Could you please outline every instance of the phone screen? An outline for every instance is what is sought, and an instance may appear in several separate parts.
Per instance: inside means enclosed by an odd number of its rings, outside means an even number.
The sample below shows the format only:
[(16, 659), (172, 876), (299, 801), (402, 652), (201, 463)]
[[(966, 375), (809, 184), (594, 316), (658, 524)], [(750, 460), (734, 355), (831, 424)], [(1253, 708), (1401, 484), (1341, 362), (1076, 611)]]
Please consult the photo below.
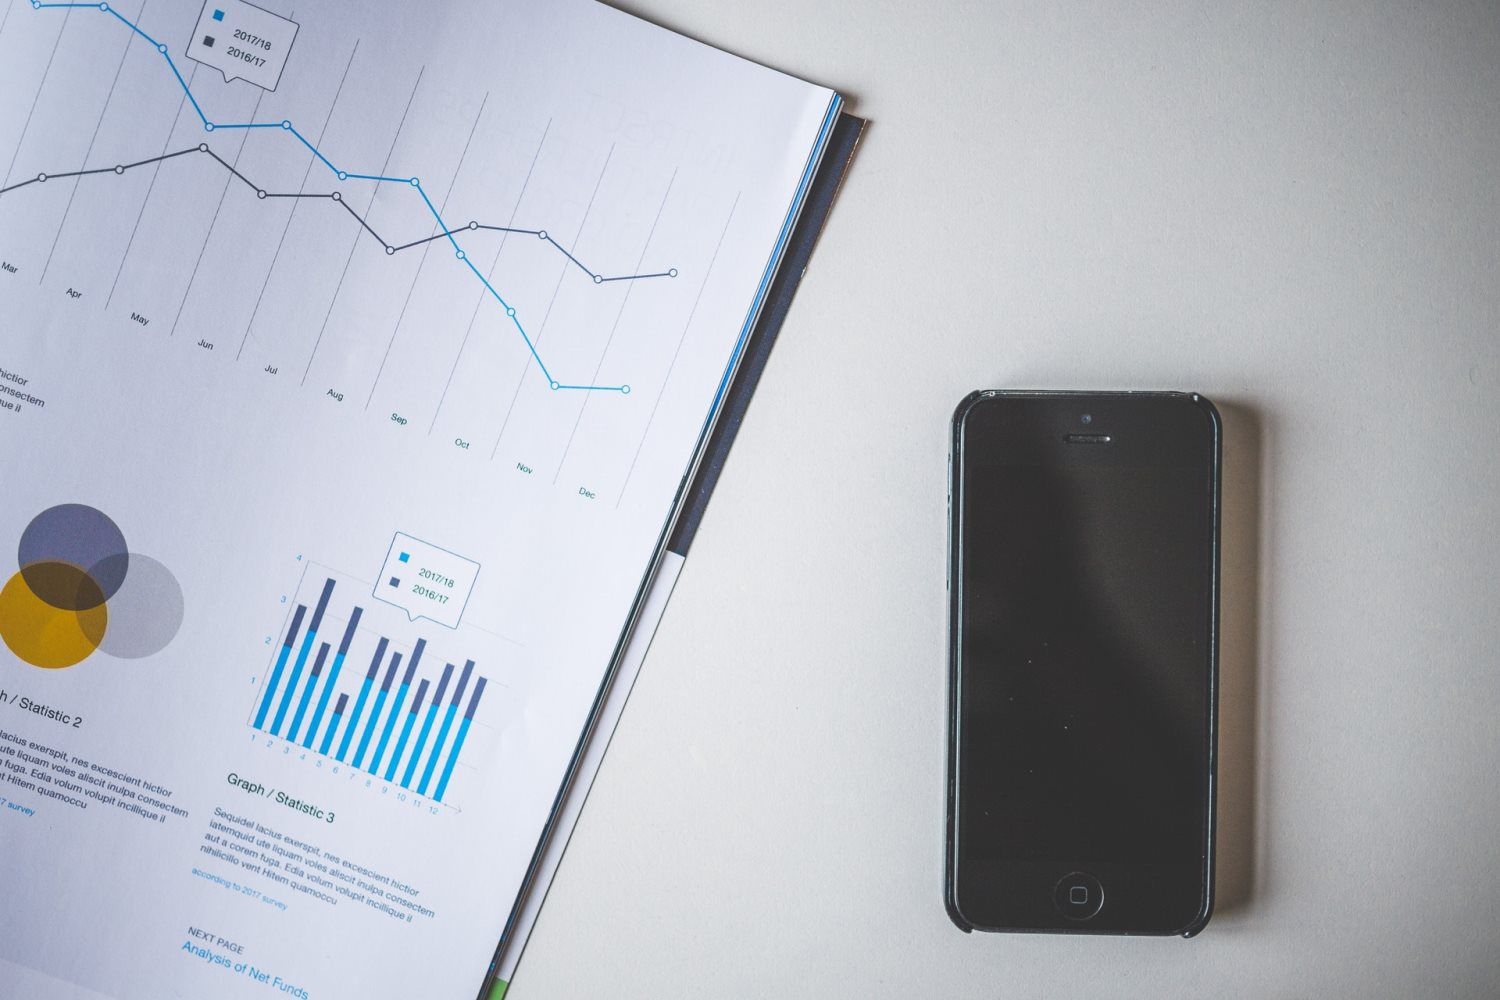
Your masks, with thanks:
[(1206, 844), (1213, 631), (1215, 434), (1203, 411), (1175, 396), (1001, 397), (978, 404), (965, 422), (960, 456), (960, 678), (958, 843), (960, 870), (1034, 869), (1043, 874), (1079, 869), (1110, 873), (1115, 888), (1174, 882), (1171, 873), (1201, 871)]

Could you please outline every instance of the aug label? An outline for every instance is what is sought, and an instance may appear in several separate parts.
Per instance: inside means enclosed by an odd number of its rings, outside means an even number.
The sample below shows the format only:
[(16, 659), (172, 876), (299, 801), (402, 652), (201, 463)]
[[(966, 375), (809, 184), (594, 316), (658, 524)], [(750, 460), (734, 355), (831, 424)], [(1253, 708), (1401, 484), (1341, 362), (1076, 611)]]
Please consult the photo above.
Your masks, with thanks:
[(411, 620), (425, 618), (451, 629), (457, 629), (481, 567), (478, 563), (399, 531), (395, 536), (373, 591), (373, 597), (403, 609)]
[(275, 91), (299, 27), (295, 22), (242, 0), (206, 0), (186, 52), (189, 58), (220, 71), (226, 82), (242, 79), (268, 91)]

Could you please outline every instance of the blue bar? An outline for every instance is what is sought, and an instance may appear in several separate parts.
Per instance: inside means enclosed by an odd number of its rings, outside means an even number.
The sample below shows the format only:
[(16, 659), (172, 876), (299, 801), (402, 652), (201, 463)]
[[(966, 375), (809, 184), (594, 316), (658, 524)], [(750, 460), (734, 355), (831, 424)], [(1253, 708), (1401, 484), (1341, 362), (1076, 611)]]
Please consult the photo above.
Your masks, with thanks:
[(304, 747), (311, 748), (337, 680), (362, 614), (362, 608), (355, 607), (347, 624), (337, 652), (325, 683), (303, 743)]
[(352, 766), (360, 768), (366, 751), (376, 727), (382, 708), (392, 684), (394, 675), (401, 663), (402, 657), (401, 652), (394, 652), (378, 693), (364, 733), (361, 738)]
[(486, 679), (481, 676), (477, 680), (473, 694), (467, 707), (452, 749), (434, 794), (434, 800), (441, 803), (484, 689), (486, 685)]
[(323, 642), (320, 646), (311, 671), (309, 675), (286, 738), (292, 742), (296, 742), (302, 719), (310, 702), (312, 693), (315, 688), (330, 649), (329, 643)]
[(380, 664), (384, 658), (388, 644), (388, 639), (381, 637), (356, 700), (353, 713), (337, 752), (336, 757), (340, 762), (344, 762), (354, 733), (358, 726), (369, 692), (372, 687)]
[(334, 734), (338, 727), (347, 704), (347, 694), (341, 693), (336, 701), (332, 716), (332, 720), (325, 735), (319, 750), (320, 754), (327, 755)]
[(473, 660), (469, 660), (465, 664), (440, 728), (417, 790), (419, 795), (425, 795), (457, 711), (457, 707), (461, 701), (475, 664)]
[(385, 777), (386, 782), (392, 780), (398, 764), (403, 754), (417, 715), (427, 692), (429, 681), (424, 678), (419, 684), (416, 696), (413, 701), (404, 724), (396, 747), (389, 762)]
[(306, 610), (306, 606), (299, 603), (296, 607), (292, 621), (286, 634), (254, 723), (255, 728), (264, 730), (264, 724), (292, 648), (299, 633)]
[(409, 789), (418, 763), (433, 725), (437, 712), (453, 672), (453, 664), (449, 663), (445, 667), (432, 701), (424, 719), (401, 782), (402, 786)]
[(414, 649), (401, 683), (398, 688), (395, 702), (387, 720), (369, 768), (371, 774), (379, 776), (379, 766), (399, 715), (413, 676), (425, 646), (425, 640), (419, 639)]
[(333, 579), (329, 578), (325, 583), (297, 658), (291, 675), (277, 711), (270, 731), (272, 735), (279, 735), (285, 717), (310, 651), (313, 645), (334, 585)]

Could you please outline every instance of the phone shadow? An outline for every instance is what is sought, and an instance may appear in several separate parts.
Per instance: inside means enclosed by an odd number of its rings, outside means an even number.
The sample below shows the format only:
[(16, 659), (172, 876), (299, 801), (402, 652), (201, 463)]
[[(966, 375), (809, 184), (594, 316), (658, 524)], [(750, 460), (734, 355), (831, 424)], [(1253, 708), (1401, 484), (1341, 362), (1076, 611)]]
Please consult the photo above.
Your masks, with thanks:
[(1264, 462), (1269, 437), (1264, 416), (1244, 401), (1215, 399), (1223, 423), (1218, 770), (1216, 888), (1215, 915), (1243, 915), (1256, 900), (1260, 862), (1265, 855), (1263, 803), (1258, 800), (1258, 746), (1259, 718), (1264, 709), (1259, 673), (1259, 641), (1262, 612), (1260, 608)]

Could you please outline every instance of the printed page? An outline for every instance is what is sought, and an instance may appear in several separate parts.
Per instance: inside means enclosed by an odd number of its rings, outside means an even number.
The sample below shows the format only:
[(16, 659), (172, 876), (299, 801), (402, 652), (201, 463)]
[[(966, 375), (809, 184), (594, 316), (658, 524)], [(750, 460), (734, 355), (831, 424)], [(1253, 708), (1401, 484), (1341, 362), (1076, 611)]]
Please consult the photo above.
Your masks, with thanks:
[(0, 760), (0, 982), (24, 983), (27, 997), (473, 997), (479, 990), (637, 602), (839, 100), (833, 94), (587, 2), (254, 4), (239, 0), (63, 4), (0, 0)]

